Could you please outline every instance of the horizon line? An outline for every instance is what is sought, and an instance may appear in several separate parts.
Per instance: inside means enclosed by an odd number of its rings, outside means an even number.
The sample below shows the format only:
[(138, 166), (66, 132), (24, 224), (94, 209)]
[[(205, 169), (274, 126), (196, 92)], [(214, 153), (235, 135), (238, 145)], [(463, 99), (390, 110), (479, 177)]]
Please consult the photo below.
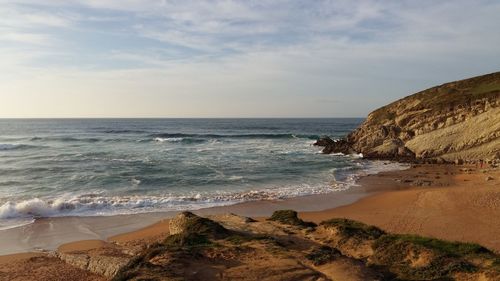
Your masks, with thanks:
[(43, 120), (60, 120), (89, 119), (87, 120), (96, 119), (363, 119), (367, 117), (0, 117), (0, 120), (34, 120), (38, 119)]

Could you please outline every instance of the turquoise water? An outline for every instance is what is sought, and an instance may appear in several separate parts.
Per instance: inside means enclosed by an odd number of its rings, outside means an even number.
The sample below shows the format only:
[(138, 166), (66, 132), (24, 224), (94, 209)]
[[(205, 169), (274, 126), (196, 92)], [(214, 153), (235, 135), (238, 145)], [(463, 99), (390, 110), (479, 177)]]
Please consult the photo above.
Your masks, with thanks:
[(0, 229), (31, 222), (36, 217), (83, 215), (105, 215), (170, 210), (191, 209), (230, 204), (249, 200), (278, 199), (302, 195), (327, 193), (346, 188), (351, 185), (356, 175), (369, 169), (374, 169), (373, 163), (363, 161), (356, 156), (330, 155), (319, 154), (320, 148), (311, 145), (320, 135), (328, 135), (334, 138), (342, 137), (361, 123), (363, 119), (133, 119), (9, 120), (0, 120)]

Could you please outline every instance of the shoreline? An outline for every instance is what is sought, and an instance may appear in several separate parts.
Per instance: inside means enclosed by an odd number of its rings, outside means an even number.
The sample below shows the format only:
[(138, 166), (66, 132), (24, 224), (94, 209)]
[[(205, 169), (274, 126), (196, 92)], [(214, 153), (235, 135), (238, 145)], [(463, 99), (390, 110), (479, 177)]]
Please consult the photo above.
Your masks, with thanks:
[[(360, 160), (354, 155), (343, 155), (339, 158), (346, 158), (354, 162), (340, 167), (335, 164), (328, 167), (328, 177), (323, 174), (317, 176), (318, 182), (311, 183), (306, 180), (296, 180), (292, 181), (284, 179), (279, 182), (272, 182), (241, 190), (214, 192), (207, 194), (200, 191), (174, 195), (167, 193), (160, 195), (137, 194), (133, 195), (109, 195), (97, 196), (91, 195), (82, 202), (82, 198), (76, 194), (64, 196), (26, 198), (2, 203), (0, 212), (3, 217), (0, 221), (0, 233), (10, 229), (24, 227), (45, 219), (70, 218), (114, 217), (161, 213), (175, 213), (188, 210), (190, 211), (230, 206), (248, 202), (265, 201), (281, 201), (295, 198), (334, 193), (349, 189), (356, 185), (358, 180), (365, 175), (388, 171), (399, 170), (408, 168), (408, 164), (386, 160)], [(331, 158), (331, 156), (323, 154), (323, 158)], [(117, 203), (118, 207), (113, 206)]]
[[(500, 221), (500, 168), (479, 169), (472, 165), (432, 164), (414, 165), (405, 170), (384, 172), (374, 175), (363, 176), (359, 181), (356, 192), (364, 195), (350, 203), (333, 206), (316, 211), (298, 211), (299, 218), (317, 223), (333, 218), (346, 218), (376, 226), (391, 233), (400, 234), (412, 234), (445, 240), (474, 243), (484, 246), (495, 252), (500, 253), (500, 224), (494, 222)], [(153, 241), (168, 234), (169, 220), (165, 219), (150, 226), (137, 231), (120, 234), (109, 238), (108, 242), (128, 244), (138, 241)], [(267, 207), (259, 202), (246, 202), (247, 206), (234, 205), (232, 211), (240, 216), (246, 208)], [(294, 209), (293, 204), (281, 205), (277, 209)], [(209, 212), (194, 212), (203, 216), (214, 215)], [(260, 221), (269, 215), (253, 216)], [(216, 214), (229, 213), (222, 210)], [(327, 202), (330, 198), (323, 198)]]
[[(263, 217), (271, 215), (273, 211), (281, 209), (294, 209), (298, 211), (301, 218), (318, 223), (333, 217), (344, 217), (357, 220), (380, 227), (391, 232), (425, 235), (442, 239), (481, 243), (495, 251), (500, 252), (500, 240), (493, 237), (500, 237), (500, 225), (488, 224), (488, 220), (500, 219), (500, 187), (497, 179), (500, 174), (498, 169), (491, 169), (487, 172), (477, 170), (471, 166), (447, 165), (415, 165), (405, 170), (382, 172), (378, 174), (363, 176), (358, 181), (358, 185), (346, 190), (323, 195), (313, 195), (298, 197), (277, 201), (254, 201), (239, 203), (234, 205), (202, 209), (192, 212), (204, 216), (232, 213), (252, 217)], [(93, 245), (97, 241), (121, 243), (155, 238), (159, 235), (168, 235), (168, 219), (179, 212), (161, 212), (107, 217), (71, 217), (42, 219), (23, 229), (10, 229), (11, 233), (5, 236), (0, 243), (4, 253), (0, 256), (21, 255), (29, 253), (41, 253), (54, 250), (64, 245)], [(432, 209), (428, 207), (450, 204), (442, 197), (449, 193), (468, 193), (481, 181), (488, 185), (474, 189), (480, 192), (493, 192), (489, 195), (490, 205), (475, 211), (464, 205), (464, 212), (454, 216), (457, 210), (449, 206)], [(429, 209), (421, 214), (408, 212), (405, 208), (415, 208), (416, 203), (420, 209)], [(480, 234), (463, 229), (464, 224), (484, 232)], [(441, 232), (442, 227), (435, 226), (436, 220), (448, 226)], [(494, 180), (485, 181), (485, 176), (493, 175)], [(20, 245), (33, 245), (30, 250)], [(473, 216), (466, 216), (466, 212), (472, 212)], [(486, 221), (478, 219), (482, 217), (487, 218)], [(446, 231), (454, 228), (458, 231)], [(464, 194), (456, 195), (464, 198)]]
[[(366, 266), (363, 257), (372, 253), (356, 239), (367, 236), (365, 227), (386, 233), (375, 241), (382, 241), (386, 236), (403, 238), (410, 234), (421, 235), (423, 240), (437, 238), (434, 243), (454, 249), (458, 245), (480, 250), (485, 256), (478, 261), (476, 256), (469, 257), (480, 266), (479, 273), (457, 272), (461, 280), (497, 280), (498, 274), (495, 264), (500, 252), (500, 215), (500, 168), (480, 169), (470, 166), (440, 165), (415, 165), (406, 170), (380, 173), (363, 177), (359, 182), (360, 186), (349, 192), (350, 197), (334, 201), (338, 206), (318, 211), (303, 211), (295, 214), (295, 219), (318, 223), (329, 220), (326, 224), (313, 228), (305, 228), (275, 220), (284, 213), (295, 212), (281, 212), (271, 221), (265, 216), (255, 216), (251, 219), (228, 213), (232, 211), (241, 214), (249, 210), (258, 215), (278, 209), (299, 208), (298, 202), (311, 208), (325, 207), (320, 202), (328, 202), (332, 207), (332, 198), (328, 196), (311, 196), (306, 200), (275, 202), (253, 202), (232, 206), (231, 210), (225, 207), (194, 212), (239, 233), (216, 241), (219, 247), (192, 246), (203, 255), (193, 259), (191, 248), (169, 248), (177, 236), (169, 236), (179, 229), (179, 216), (173, 220), (159, 214), (157, 221), (142, 228), (101, 239), (81, 239), (68, 243), (59, 240), (57, 250), (48, 252), (27, 252), (0, 256), (0, 279), (11, 280), (66, 280), (66, 276), (73, 276), (74, 280), (104, 281), (123, 274), (136, 274), (136, 268), (127, 267), (134, 258), (142, 259), (155, 252), (155, 257), (136, 266), (144, 266), (148, 277), (151, 262), (164, 262), (189, 269), (189, 274), (200, 278), (196, 280), (220, 280), (213, 275), (214, 266), (225, 265), (218, 269), (226, 275), (236, 277), (245, 274), (259, 277), (252, 280), (263, 280), (280, 272), (286, 272), (292, 276), (302, 276), (305, 270), (312, 274), (329, 276), (336, 280), (377, 280), (376, 276), (389, 273), (379, 272)], [(310, 253), (324, 249), (325, 245), (333, 245), (341, 256), (323, 265), (312, 263)], [(439, 256), (447, 253), (428, 244), (421, 252), (436, 262), (442, 262)], [(127, 219), (115, 219), (100, 222), (101, 231), (108, 230), (112, 221), (116, 230), (125, 228)], [(336, 231), (342, 231), (343, 221), (352, 222), (353, 232), (332, 232), (331, 226), (341, 222)], [(67, 222), (46, 220), (45, 226), (63, 230), (69, 226)], [(379, 255), (386, 252), (369, 247)], [(80, 221), (72, 226), (86, 227)], [(428, 267), (422, 267), (423, 272), (428, 272)], [(181, 260), (173, 259), (168, 257), (181, 257)], [(269, 237), (264, 240), (254, 237)], [(423, 245), (413, 244), (419, 249)], [(390, 256), (398, 254), (390, 251)], [(136, 221), (145, 222), (136, 217)]]
[[(63, 244), (87, 240), (106, 240), (122, 234), (138, 231), (174, 216), (181, 211), (161, 211), (142, 213), (105, 216), (76, 216), (52, 217), (37, 219), (32, 223), (17, 227), (1, 230), (2, 239), (0, 241), (0, 256), (20, 254), (29, 252), (40, 253), (53, 251)], [(293, 209), (301, 212), (320, 211), (351, 204), (363, 198), (384, 190), (380, 185), (375, 187), (376, 183), (363, 184), (366, 178), (374, 175), (402, 171), (410, 167), (379, 172), (375, 174), (369, 174), (361, 175), (352, 186), (344, 190), (334, 191), (329, 193), (298, 196), (284, 199), (247, 201), (229, 205), (215, 206), (191, 211), (202, 216), (230, 213), (251, 217), (260, 217), (269, 216), (275, 211), (281, 209)]]
[[(173, 217), (181, 211), (169, 211), (167, 212), (155, 212), (123, 215), (80, 217), (81, 216), (41, 218), (30, 224), (1, 231), (2, 239), (0, 243), (0, 256), (30, 252), (46, 252), (55, 250), (63, 244), (86, 240), (107, 240), (112, 237), (127, 233), (139, 231), (164, 220)], [(211, 207), (191, 211), (200, 215), (212, 215), (228, 213), (233, 213), (244, 216), (255, 217), (270, 216), (273, 211), (280, 209), (296, 209), (302, 211), (319, 211), (338, 206), (351, 204), (364, 197), (371, 195), (372, 193), (363, 191), (360, 186), (354, 186), (349, 189), (320, 195), (309, 195), (289, 198), (281, 200), (263, 200), (242, 202), (231, 205)]]

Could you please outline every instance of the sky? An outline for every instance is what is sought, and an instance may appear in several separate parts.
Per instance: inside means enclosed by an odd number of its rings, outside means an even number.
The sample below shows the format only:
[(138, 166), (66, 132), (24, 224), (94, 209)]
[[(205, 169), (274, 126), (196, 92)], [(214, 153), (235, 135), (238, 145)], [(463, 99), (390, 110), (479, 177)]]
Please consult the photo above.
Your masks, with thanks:
[(239, 1), (141, 0), (0, 0), (0, 118), (145, 117), (364, 117), (371, 111), (392, 101), (435, 85), (500, 70), (500, 0), (440, 0), (402, 1), (308, 0)]

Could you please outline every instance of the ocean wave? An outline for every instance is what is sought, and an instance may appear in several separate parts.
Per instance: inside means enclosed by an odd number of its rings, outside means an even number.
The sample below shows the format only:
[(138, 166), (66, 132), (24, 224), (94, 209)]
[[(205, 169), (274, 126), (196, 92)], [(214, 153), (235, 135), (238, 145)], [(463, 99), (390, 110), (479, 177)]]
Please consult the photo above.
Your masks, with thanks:
[[(327, 176), (331, 179), (322, 183), (308, 184), (309, 183), (295, 184), (286, 183), (269, 185), (253, 190), (232, 191), (224, 190), (215, 190), (200, 192), (192, 192), (179, 194), (173, 193), (168, 193), (161, 195), (153, 195), (107, 196), (104, 191), (77, 195), (67, 195), (49, 199), (37, 198), (15, 202), (9, 201), (0, 206), (0, 228), (17, 223), (21, 220), (29, 222), (33, 219), (45, 217), (76, 216), (99, 216), (141, 213), (159, 211), (169, 211), (192, 210), (215, 206), (229, 205), (247, 201), (270, 200), (278, 200), (307, 195), (324, 194), (348, 189), (356, 185), (356, 181), (363, 175), (374, 174), (382, 171), (402, 169), (408, 167), (397, 163), (378, 161), (360, 161), (359, 167), (340, 167), (329, 170)], [(239, 181), (245, 179), (241, 175), (229, 176), (229, 181)], [(142, 184), (141, 179), (131, 178), (131, 184), (136, 187)]]
[[(84, 137), (62, 136), (43, 136), (45, 137), (35, 136), (27, 139), (30, 140), (28, 141), (41, 143), (47, 141), (77, 143), (118, 142), (128, 142), (132, 141), (141, 143), (154, 141), (157, 142), (175, 142), (187, 144), (200, 143), (210, 141), (215, 142), (224, 139), (295, 139), (316, 140), (320, 137), (317, 135), (291, 134), (210, 134), (198, 134), (176, 133), (159, 133), (149, 135), (150, 138), (132, 139), (129, 137), (122, 138), (96, 137)], [(127, 130), (108, 130), (103, 133), (116, 134), (138, 133), (143, 131)], [(2, 146), (0, 144), (0, 150), (2, 150)]]
[(162, 133), (158, 134), (152, 134), (151, 137), (158, 138), (192, 138), (215, 139), (235, 138), (238, 139), (307, 139), (314, 140), (319, 139), (319, 135), (313, 135), (293, 134), (289, 133), (283, 134), (196, 134), (174, 133)]
[(34, 141), (50, 141), (69, 142), (84, 142), (93, 143), (98, 142), (103, 140), (99, 138), (92, 138), (94, 137), (88, 138), (80, 138), (64, 136), (59, 136), (61, 137), (33, 137), (29, 140)]
[(228, 180), (233, 181), (239, 181), (244, 179), (244, 177), (242, 176), (230, 176), (228, 179)]
[(116, 129), (116, 130), (111, 129), (109, 130), (104, 130), (101, 132), (108, 134), (127, 134), (140, 133), (144, 133), (147, 131), (141, 130), (134, 130), (124, 129), (120, 130)]
[(161, 137), (157, 137), (153, 139), (156, 142), (162, 142), (181, 143), (189, 144), (198, 143), (202, 143), (208, 141), (202, 139), (186, 137), (167, 137), (163, 138)]
[(0, 151), (20, 150), (27, 149), (37, 148), (37, 146), (21, 144), (0, 144)]
[(176, 137), (170, 138), (165, 138), (157, 137), (153, 140), (155, 141), (158, 142), (182, 142), (180, 141), (184, 140), (184, 138)]
[[(243, 191), (239, 192), (221, 191), (216, 191), (208, 193), (193, 193), (186, 195), (165, 194), (164, 196), (104, 196), (99, 193), (76, 196), (65, 196), (55, 199), (43, 199), (37, 198), (16, 202), (9, 201), (0, 206), (0, 219), (29, 218), (36, 218), (66, 216), (95, 216), (137, 213), (155, 211), (172, 211), (190, 209), (197, 209), (206, 207), (233, 204), (246, 201), (282, 199), (304, 195), (319, 194), (335, 191), (336, 189), (330, 185), (322, 185), (314, 186), (303, 184), (304, 185), (292, 186), (288, 185), (273, 189)], [(230, 180), (242, 180), (241, 176), (233, 176)], [(136, 186), (141, 182), (135, 178), (131, 180)]]

